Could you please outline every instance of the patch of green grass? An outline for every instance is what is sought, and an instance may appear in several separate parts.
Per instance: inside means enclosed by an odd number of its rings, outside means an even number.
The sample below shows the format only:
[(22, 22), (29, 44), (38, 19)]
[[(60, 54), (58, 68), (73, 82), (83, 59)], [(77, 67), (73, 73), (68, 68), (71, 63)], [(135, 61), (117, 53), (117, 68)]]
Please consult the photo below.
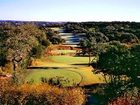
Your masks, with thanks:
[(33, 81), (33, 83), (41, 83), (41, 79), (42, 77), (45, 78), (49, 79), (55, 77), (64, 77), (62, 78), (68, 80), (68, 82), (61, 81), (63, 82), (61, 84), (64, 86), (73, 86), (79, 84), (80, 86), (94, 84), (99, 83), (103, 83), (103, 80), (99, 78), (102, 78), (101, 75), (97, 75), (93, 74), (94, 73), (90, 70), (86, 68), (63, 68), (61, 69), (41, 69), (35, 70), (37, 69), (32, 69), (28, 76), (27, 76), (25, 80), (26, 82), (30, 82)]
[[(86, 57), (68, 56), (48, 56), (48, 57), (37, 60), (35, 65), (32, 66), (35, 67), (50, 67), (47, 69), (32, 69), (28, 76), (27, 75), (26, 81), (34, 81), (34, 83), (41, 83), (41, 78), (43, 77), (49, 79), (57, 77), (62, 77), (67, 80), (68, 80), (68, 82), (64, 82), (62, 81), (63, 86), (72, 86), (77, 84), (81, 86), (86, 85), (88, 85), (100, 83), (104, 83), (103, 78), (101, 75), (94, 74), (92, 71), (93, 68), (88, 66), (89, 58), (90, 57)], [(91, 60), (94, 58), (96, 57), (92, 57)], [(58, 69), (54, 69), (54, 67), (56, 68)], [(86, 64), (88, 65), (85, 65)]]
[(62, 81), (61, 85), (62, 84), (64, 86), (72, 86), (80, 83), (82, 78), (81, 75), (80, 75), (77, 73), (73, 71), (60, 69), (55, 69), (57, 70), (53, 69), (45, 69), (33, 70), (32, 68), (32, 70), (26, 78), (25, 80), (26, 82), (41, 83), (41, 79), (42, 77), (44, 78), (51, 79), (49, 78), (61, 77), (66, 80), (68, 81), (66, 82)]
[[(89, 57), (82, 57), (68, 56), (49, 56), (49, 60), (50, 59), (56, 62), (70, 64), (88, 64), (89, 60)], [(90, 58), (93, 59), (93, 58), (94, 57)]]
[(89, 68), (82, 69), (82, 67), (79, 71), (79, 69), (74, 69), (73, 71), (77, 72), (82, 76), (82, 80), (80, 84), (81, 86), (86, 85), (95, 84), (100, 83), (104, 83), (104, 77), (103, 79), (102, 75), (98, 74), (94, 74)]

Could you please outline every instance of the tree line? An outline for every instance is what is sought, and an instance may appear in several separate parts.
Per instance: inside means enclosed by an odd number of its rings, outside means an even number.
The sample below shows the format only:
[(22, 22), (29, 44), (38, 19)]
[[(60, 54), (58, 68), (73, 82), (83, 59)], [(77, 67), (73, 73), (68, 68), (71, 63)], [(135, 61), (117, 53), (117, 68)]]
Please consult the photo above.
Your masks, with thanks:
[(105, 80), (106, 84), (100, 89), (100, 85), (98, 90), (95, 94), (99, 96), (101, 101), (97, 104), (106, 105), (138, 105), (140, 104), (139, 100), (140, 84), (139, 86), (140, 79), (139, 74), (140, 76), (140, 63), (139, 65), (140, 59), (139, 55), (140, 53), (140, 42), (139, 44), (140, 36), (140, 23), (130, 22), (85, 22), (83, 23), (66, 23), (64, 27), (65, 27), (65, 32), (81, 33), (85, 33), (86, 36), (85, 39), (81, 39), (80, 44), (82, 51), (83, 55), (88, 54), (90, 59), (91, 56), (96, 56), (96, 61), (91, 62), (91, 60), (89, 60), (89, 64), (94, 68), (94, 73), (98, 73), (102, 74)]
[(62, 42), (63, 41), (59, 35), (58, 35), (59, 33), (54, 31), (49, 28), (41, 26), (37, 26), (37, 25), (31, 22), (32, 23), (27, 23), (13, 24), (9, 22), (5, 22), (0, 24), (0, 66), (3, 72), (4, 71), (9, 70), (6, 72), (11, 72), (17, 68), (19, 69), (21, 68), (25, 68), (28, 66), (31, 57), (38, 57), (42, 56), (44, 49), (51, 44), (58, 44)]

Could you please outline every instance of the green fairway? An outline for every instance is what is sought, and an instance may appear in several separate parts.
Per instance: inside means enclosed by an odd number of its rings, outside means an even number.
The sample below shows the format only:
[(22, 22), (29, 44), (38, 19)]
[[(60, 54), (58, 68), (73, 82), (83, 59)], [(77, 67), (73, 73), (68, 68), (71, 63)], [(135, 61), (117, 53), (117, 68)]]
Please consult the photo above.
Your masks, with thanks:
[(57, 70), (53, 69), (49, 69), (45, 70), (47, 69), (42, 69), (36, 70), (32, 69), (31, 73), (26, 77), (26, 82), (41, 83), (41, 78), (43, 77), (48, 79), (51, 78), (60, 77), (64, 80), (61, 81), (61, 84), (64, 86), (73, 86), (75, 84), (79, 84), (82, 80), (82, 78), (80, 74), (76, 72), (70, 70), (56, 69)]
[[(50, 59), (56, 62), (68, 64), (88, 64), (89, 60), (89, 57), (82, 57), (68, 56), (49, 56), (49, 60)], [(93, 58), (92, 56), (91, 60)]]
[(64, 86), (71, 86), (76, 85), (78, 84), (82, 86), (85, 85), (100, 83), (103, 83), (103, 79), (101, 75), (97, 75), (93, 74), (91, 70), (88, 69), (90, 68), (77, 68), (79, 69), (75, 68), (64, 68), (60, 69), (32, 69), (32, 70), (26, 78), (25, 80), (26, 82), (30, 82), (32, 81), (34, 83), (41, 83), (41, 78), (43, 77), (49, 79), (49, 78), (58, 77), (63, 77), (63, 79), (68, 80), (67, 82), (63, 81), (61, 81), (61, 84)]
[[(33, 81), (33, 83), (41, 83), (41, 78), (43, 77), (49, 79), (59, 77), (63, 79), (64, 80), (60, 81), (62, 85), (63, 86), (68, 86), (81, 85), (79, 86), (88, 85), (102, 83), (104, 83), (104, 80), (102, 76), (100, 75), (95, 74), (92, 72), (93, 68), (88, 66), (89, 58), (90, 57), (82, 57), (63, 55), (63, 56), (61, 55), (57, 56), (49, 56), (45, 58), (40, 59), (36, 59), (32, 65), (31, 67), (40, 67), (36, 69), (31, 69), (29, 74), (26, 78), (25, 81), (28, 82)], [(95, 57), (91, 57), (92, 60)], [(62, 50), (62, 52), (64, 51), (66, 50)], [(68, 52), (70, 51), (68, 50), (67, 50)]]

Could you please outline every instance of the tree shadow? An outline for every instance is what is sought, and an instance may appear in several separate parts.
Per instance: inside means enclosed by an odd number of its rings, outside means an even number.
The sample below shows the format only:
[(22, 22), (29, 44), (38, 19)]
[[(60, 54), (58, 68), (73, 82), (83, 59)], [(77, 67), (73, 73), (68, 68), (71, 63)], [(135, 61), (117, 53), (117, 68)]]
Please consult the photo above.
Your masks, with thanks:
[(79, 63), (77, 64), (70, 64), (73, 65), (88, 65), (88, 63)]
[(26, 69), (61, 69), (72, 68), (77, 69), (77, 67), (29, 67)]

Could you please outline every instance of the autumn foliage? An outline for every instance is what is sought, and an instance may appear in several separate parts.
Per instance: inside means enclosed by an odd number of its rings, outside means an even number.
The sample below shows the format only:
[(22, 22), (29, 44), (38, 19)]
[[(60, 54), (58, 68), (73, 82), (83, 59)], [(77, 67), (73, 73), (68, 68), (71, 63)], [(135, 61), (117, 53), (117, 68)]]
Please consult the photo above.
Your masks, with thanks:
[(129, 96), (126, 96), (124, 97), (119, 97), (116, 99), (111, 101), (111, 103), (110, 101), (108, 105), (140, 105), (140, 97), (139, 96), (135, 97), (130, 96), (132, 97)]
[(20, 86), (8, 84), (10, 83), (6, 81), (8, 80), (0, 80), (1, 85), (0, 88), (0, 105), (80, 105), (84, 104), (85, 100), (85, 98), (84, 91), (79, 88), (60, 88), (46, 84), (35, 85), (27, 84), (20, 85)]

